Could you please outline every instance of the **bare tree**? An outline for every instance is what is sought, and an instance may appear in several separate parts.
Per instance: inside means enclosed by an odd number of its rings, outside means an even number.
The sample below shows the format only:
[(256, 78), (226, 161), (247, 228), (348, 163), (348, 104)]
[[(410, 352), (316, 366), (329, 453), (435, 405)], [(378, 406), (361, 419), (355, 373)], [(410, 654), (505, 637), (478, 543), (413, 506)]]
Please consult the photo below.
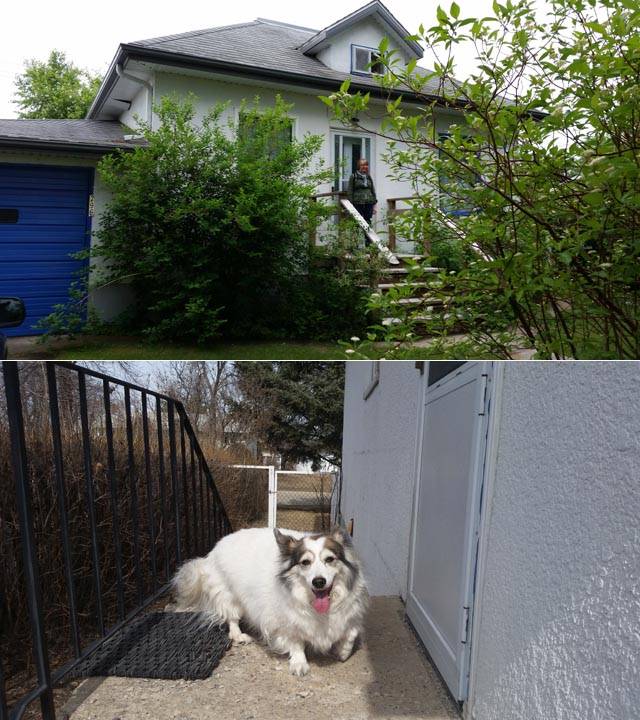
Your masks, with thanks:
[(158, 374), (158, 385), (161, 391), (180, 400), (183, 404), (197, 432), (208, 441), (207, 445), (218, 448), (224, 444), (225, 433), (229, 422), (228, 412), (234, 389), (233, 363), (226, 361), (172, 361), (165, 364)]

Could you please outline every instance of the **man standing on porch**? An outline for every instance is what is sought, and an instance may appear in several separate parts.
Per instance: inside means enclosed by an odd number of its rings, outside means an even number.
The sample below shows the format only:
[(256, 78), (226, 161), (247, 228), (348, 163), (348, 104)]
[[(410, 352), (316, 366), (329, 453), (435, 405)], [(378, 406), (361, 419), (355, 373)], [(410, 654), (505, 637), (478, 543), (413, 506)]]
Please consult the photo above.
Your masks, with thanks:
[[(370, 226), (373, 214), (376, 212), (377, 199), (374, 184), (369, 172), (369, 164), (367, 158), (360, 158), (358, 162), (358, 169), (350, 177), (347, 191), (349, 199), (356, 209)], [(365, 246), (369, 246), (371, 242), (365, 234)]]

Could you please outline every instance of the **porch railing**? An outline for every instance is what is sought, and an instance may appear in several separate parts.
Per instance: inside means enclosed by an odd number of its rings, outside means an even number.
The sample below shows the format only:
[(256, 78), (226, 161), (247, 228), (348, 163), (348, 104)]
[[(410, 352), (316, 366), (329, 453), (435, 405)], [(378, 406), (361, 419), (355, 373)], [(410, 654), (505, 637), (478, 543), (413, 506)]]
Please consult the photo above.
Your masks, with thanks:
[[(6, 669), (10, 653), (25, 653), (24, 645), (3, 641), (0, 662), (0, 720), (19, 720), (31, 702), (39, 700), (43, 720), (55, 719), (53, 687), (108, 638), (166, 593), (175, 569), (186, 558), (207, 553), (216, 541), (231, 531), (231, 526), (199, 441), (182, 403), (166, 395), (71, 363), (45, 363), (36, 401), (48, 409), (35, 430), (31, 427), (34, 399), (27, 399), (21, 384), (21, 370), (17, 362), (2, 362), (10, 452), (22, 560), (24, 595), (19, 601), (28, 605), (28, 617), (37, 683), (18, 697), (8, 698)], [(57, 513), (56, 534), (43, 540), (61, 545), (64, 596), (49, 597), (43, 591), (41, 562), (43, 533), (34, 520), (33, 495), (44, 481), (29, 470), (34, 462), (24, 428), (32, 442), (51, 453), (53, 478), (49, 514)], [(78, 572), (78, 521), (68, 503), (82, 496), (88, 531), (83, 539), (92, 571)], [(66, 607), (68, 634), (63, 652), (59, 629), (48, 626), (54, 608)], [(94, 451), (99, 445), (106, 465), (98, 471)], [(49, 644), (53, 634), (58, 667), (53, 668)], [(66, 465), (73, 466), (74, 495), (70, 495), (69, 473)], [(63, 438), (62, 425), (68, 430), (72, 421), (75, 435)], [(0, 587), (0, 617), (5, 614), (3, 591)], [(37, 437), (46, 424), (51, 437)], [(97, 472), (101, 472), (100, 498), (97, 494)], [(82, 609), (79, 605), (79, 585), (83, 585)], [(67, 420), (61, 423), (61, 407)], [(45, 568), (48, 578), (54, 574)]]
[[(406, 196), (408, 197), (387, 198), (388, 245), (390, 250), (395, 252), (397, 241), (397, 236), (396, 219), (403, 214), (409, 211), (411, 207), (400, 207), (398, 203), (407, 203), (419, 199), (417, 196)], [(422, 232), (419, 237), (410, 238), (427, 254), (430, 254), (430, 240), (426, 232)]]
[[(386, 221), (386, 229), (388, 240), (387, 244), (390, 251), (395, 252), (397, 245), (397, 236), (396, 219), (403, 214), (409, 211), (410, 207), (402, 207), (401, 204), (410, 202), (418, 199), (417, 195), (402, 197), (388, 198), (386, 202), (387, 206)], [(335, 204), (329, 211), (329, 215), (337, 215), (342, 218), (347, 216), (340, 204), (340, 198), (347, 198), (347, 193), (342, 191), (331, 191), (317, 194), (312, 197), (314, 202), (322, 201), (325, 198), (335, 198)], [(418, 238), (410, 238), (421, 248), (428, 253), (430, 249), (430, 241), (427, 233), (423, 231)], [(315, 228), (311, 234), (310, 243), (315, 246), (317, 239), (317, 233)]]
[[(328, 191), (330, 192), (319, 193), (312, 196), (312, 202), (319, 202), (326, 198), (335, 199), (335, 204), (328, 209), (328, 216), (338, 216), (339, 220), (340, 220), (346, 217), (346, 213), (340, 203), (340, 198), (347, 198), (347, 193), (343, 191)], [(317, 229), (315, 226), (310, 233), (310, 243), (313, 248), (317, 244)]]

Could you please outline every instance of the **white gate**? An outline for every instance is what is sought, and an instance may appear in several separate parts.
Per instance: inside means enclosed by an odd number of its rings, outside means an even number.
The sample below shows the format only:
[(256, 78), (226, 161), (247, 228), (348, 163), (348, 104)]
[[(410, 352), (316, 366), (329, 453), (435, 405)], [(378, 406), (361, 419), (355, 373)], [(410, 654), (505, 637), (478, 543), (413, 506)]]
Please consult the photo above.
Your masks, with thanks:
[(442, 378), (426, 382), (423, 403), (422, 439), (414, 500), (407, 600), (407, 614), (454, 697), (462, 701), (467, 697), (471, 628), (480, 503), (490, 402), (487, 388), (492, 378), (492, 365), (488, 363), (464, 363)]
[(329, 529), (331, 517), (331, 502), (336, 483), (337, 474), (333, 472), (314, 472), (278, 470), (272, 465), (243, 465), (230, 466), (239, 469), (259, 470), (268, 474), (268, 505), (267, 526), (271, 528), (284, 527), (288, 529), (315, 532)]
[(331, 505), (332, 497), (336, 483), (336, 473), (330, 472), (312, 472), (276, 470), (276, 480), (275, 521), (277, 527), (308, 532), (327, 532), (331, 524)]

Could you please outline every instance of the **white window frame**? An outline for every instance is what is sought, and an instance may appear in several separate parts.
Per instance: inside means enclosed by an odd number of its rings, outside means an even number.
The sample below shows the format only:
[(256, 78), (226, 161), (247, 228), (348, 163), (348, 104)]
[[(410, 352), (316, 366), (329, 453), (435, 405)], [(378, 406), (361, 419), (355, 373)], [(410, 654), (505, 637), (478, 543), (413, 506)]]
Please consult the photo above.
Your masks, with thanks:
[[(298, 116), (293, 114), (287, 114), (287, 118), (292, 121), (292, 140), (300, 141), (298, 131)], [(235, 127), (239, 128), (240, 123), (241, 107), (236, 105), (233, 110)], [(261, 108), (258, 108), (258, 112), (262, 112)]]
[(356, 54), (358, 50), (364, 50), (369, 52), (369, 61), (367, 65), (373, 64), (373, 55), (376, 54), (380, 59), (380, 53), (378, 49), (367, 46), (352, 44), (351, 47), (351, 74), (367, 76), (380, 76), (384, 73), (379, 73), (373, 72), (372, 68), (365, 70), (359, 70), (356, 66)]

